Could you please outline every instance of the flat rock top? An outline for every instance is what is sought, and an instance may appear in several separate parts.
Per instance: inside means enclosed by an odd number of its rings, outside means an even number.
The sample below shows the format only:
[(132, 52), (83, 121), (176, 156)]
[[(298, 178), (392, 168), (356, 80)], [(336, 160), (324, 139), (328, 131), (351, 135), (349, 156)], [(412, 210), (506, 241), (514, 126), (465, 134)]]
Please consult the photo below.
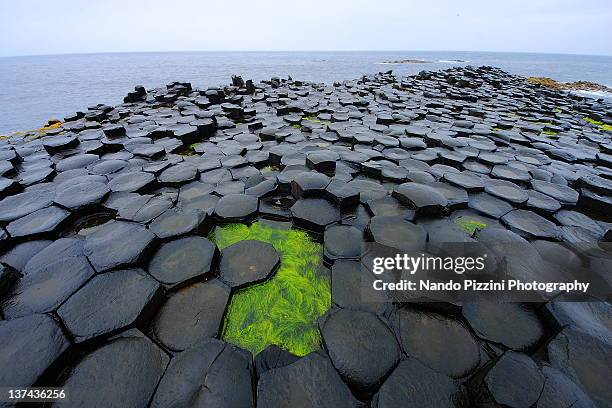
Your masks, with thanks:
[(279, 255), (272, 245), (260, 241), (252, 240), (245, 240), (229, 246), (221, 251), (221, 259), (219, 268), (221, 279), (226, 282), (233, 288), (241, 287), (265, 280), (270, 277), (280, 264), (280, 259)]

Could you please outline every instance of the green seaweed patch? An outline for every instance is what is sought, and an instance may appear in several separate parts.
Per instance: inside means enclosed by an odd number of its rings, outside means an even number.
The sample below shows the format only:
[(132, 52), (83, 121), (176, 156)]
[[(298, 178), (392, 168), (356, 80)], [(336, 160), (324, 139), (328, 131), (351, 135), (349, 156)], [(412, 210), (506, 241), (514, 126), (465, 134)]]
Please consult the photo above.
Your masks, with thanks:
[(555, 131), (549, 130), (544, 130), (540, 133), (547, 135), (552, 136), (558, 135), (560, 133)]
[(483, 222), (471, 219), (470, 219), (460, 218), (462, 219), (457, 219), (455, 222), (463, 229), (469, 234), (472, 235), (474, 234), (476, 230), (481, 230), (487, 227), (487, 224)]
[(302, 125), (300, 124), (293, 124), (292, 127), (296, 129), (301, 129), (302, 127)]
[(211, 235), (211, 239), (222, 249), (241, 240), (258, 240), (269, 243), (277, 250), (281, 258), (281, 264), (275, 275), (268, 281), (242, 289), (233, 294), (225, 318), (222, 339), (250, 351), (256, 355), (272, 344), (279, 346), (298, 356), (304, 356), (320, 348), (320, 336), (317, 326), (317, 319), (331, 308), (331, 291), (330, 278), (321, 270), (322, 249), (321, 245), (313, 242), (306, 232), (291, 229), (285, 230), (272, 227), (261, 222), (257, 222), (249, 226), (241, 224), (232, 224), (217, 228)]
[(607, 131), (612, 131), (612, 125), (604, 124), (603, 122), (595, 120), (587, 116), (583, 117), (583, 119), (587, 122), (593, 125), (598, 127), (600, 130)]
[(327, 124), (331, 123), (330, 121), (326, 121), (318, 119), (316, 116), (305, 116), (301, 119), (304, 120), (315, 123), (323, 124)]

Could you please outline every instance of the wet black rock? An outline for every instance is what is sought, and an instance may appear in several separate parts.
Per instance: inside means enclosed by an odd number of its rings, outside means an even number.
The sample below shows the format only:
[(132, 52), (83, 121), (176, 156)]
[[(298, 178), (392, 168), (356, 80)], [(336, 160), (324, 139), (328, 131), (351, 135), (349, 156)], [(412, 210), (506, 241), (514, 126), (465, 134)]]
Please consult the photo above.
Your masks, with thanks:
[(155, 176), (152, 174), (144, 172), (128, 172), (114, 177), (108, 185), (112, 192), (136, 192), (144, 189), (151, 185), (155, 180)]
[(287, 366), (293, 363), (299, 359), (299, 357), (294, 355), (287, 351), (275, 345), (270, 345), (254, 357), (254, 365), (256, 374), (258, 378), (265, 372), (273, 369)]
[(610, 378), (612, 374), (612, 369), (609, 363), (612, 358), (612, 349), (609, 341), (586, 333), (570, 326), (562, 330), (547, 346), (550, 364), (566, 374), (588, 394), (597, 406), (608, 407), (612, 398), (612, 391), (606, 379)]
[(187, 237), (168, 242), (162, 245), (151, 259), (148, 268), (149, 273), (155, 278), (163, 284), (172, 286), (191, 279), (204, 277), (211, 273), (214, 261), (218, 255), (218, 251), (216, 245), (206, 238), (200, 237)]
[(413, 358), (402, 360), (380, 388), (372, 401), (372, 408), (429, 408), (440, 407), (459, 408), (468, 406), (464, 391), (458, 382), (423, 365)]
[[(70, 344), (59, 325), (48, 315), (37, 314), (29, 316), (0, 322), (0, 341), (3, 346), (0, 350), (0, 364), (3, 368), (0, 372), (0, 384), (13, 387), (28, 387), (34, 384), (46, 369), (50, 365), (67, 349)], [(29, 358), (22, 358), (27, 354)]]
[(53, 194), (47, 190), (41, 189), (43, 190), (34, 190), (28, 191), (12, 196), (7, 197), (0, 201), (0, 221), (8, 222), (17, 219), (48, 206), (53, 202)]
[(394, 320), (394, 324), (399, 334), (400, 343), (405, 353), (409, 356), (417, 359), (427, 366), (438, 372), (454, 378), (465, 377), (474, 371), (480, 364), (480, 352), (478, 343), (467, 328), (459, 321), (441, 314), (424, 312), (408, 309), (401, 309)]
[(158, 238), (163, 239), (172, 238), (191, 233), (195, 231), (199, 228), (202, 217), (194, 211), (183, 211), (175, 209), (171, 209), (166, 211), (149, 224), (149, 230), (155, 234)]
[(314, 352), (290, 365), (265, 372), (260, 378), (257, 387), (257, 406), (275, 408), (325, 408), (329, 407), (346, 408), (361, 406), (343, 382), (327, 356)]
[(545, 382), (545, 378), (540, 369), (530, 357), (524, 354), (509, 351), (504, 354), (486, 374), (483, 381), (482, 385), (484, 392), (480, 393), (477, 398), (481, 404), (494, 403), (504, 406), (517, 408), (524, 407), (526, 408), (534, 405), (540, 396)]
[(503, 216), (501, 219), (511, 230), (519, 234), (528, 238), (536, 238), (557, 239), (560, 233), (557, 226), (554, 223), (531, 211), (518, 209), (511, 211)]
[(332, 225), (325, 230), (324, 237), (324, 257), (330, 263), (337, 259), (358, 258), (361, 254), (361, 250), (363, 233), (358, 229), (351, 226), (343, 225)]
[(326, 226), (340, 220), (340, 211), (327, 200), (318, 198), (302, 198), (295, 203), (291, 208), (292, 215), (294, 224), (298, 227), (316, 232), (323, 232)]
[(244, 240), (224, 248), (221, 252), (221, 259), (219, 267), (220, 278), (233, 288), (238, 288), (263, 281), (269, 278), (276, 270), (280, 264), (280, 257), (272, 245), (261, 241), (251, 240)]
[(513, 210), (513, 206), (503, 200), (486, 193), (478, 193), (478, 194), (471, 196), (469, 202), (469, 207), (485, 215), (498, 219)]
[(477, 302), (464, 304), (462, 310), (462, 314), (477, 334), (482, 338), (488, 341), (499, 344), (516, 351), (524, 351), (535, 347), (543, 338), (545, 333), (543, 324), (535, 312), (527, 306), (515, 303)]
[(31, 213), (8, 224), (6, 228), (8, 232), (12, 237), (19, 238), (41, 235), (48, 235), (57, 230), (70, 214), (68, 211), (55, 206), (51, 206)]
[(182, 353), (170, 363), (159, 385), (151, 404), (151, 408), (162, 408), (195, 406), (202, 407), (217, 407), (221, 408), (242, 407), (247, 408), (254, 407), (254, 389), (252, 356), (248, 352), (231, 345), (215, 339), (209, 339), (198, 343)]
[(116, 221), (105, 224), (86, 237), (84, 247), (84, 251), (90, 261), (96, 270), (100, 272), (115, 268), (137, 263), (154, 239), (155, 235), (139, 224), (121, 221)]
[(217, 336), (221, 327), (223, 318), (230, 295), (230, 288), (214, 278), (213, 280), (201, 283), (196, 283), (171, 294), (167, 300), (160, 309), (153, 323), (153, 332), (162, 344), (172, 350), (181, 351), (186, 349), (200, 340)]
[(403, 203), (417, 210), (417, 213), (425, 215), (439, 215), (443, 214), (449, 204), (447, 199), (440, 191), (426, 185), (417, 183), (405, 183), (397, 186), (393, 191), (393, 196)]
[(68, 407), (81, 406), (107, 408), (134, 407), (143, 407), (147, 406), (168, 363), (169, 358), (162, 350), (140, 332), (136, 330), (131, 330), (113, 339), (98, 349), (84, 356), (82, 360), (72, 369), (62, 387), (71, 390), (69, 398), (53, 404), (59, 407)]
[(315, 172), (304, 172), (294, 177), (291, 183), (291, 191), (293, 196), (297, 199), (304, 197), (322, 197), (323, 192), (330, 182), (330, 178), (321, 173)]
[(392, 216), (374, 216), (370, 221), (367, 227), (367, 234), (372, 241), (386, 246), (404, 251), (422, 251), (426, 248), (427, 233), (422, 226), (415, 224), (400, 217)]
[(537, 408), (595, 408), (596, 406), (584, 391), (570, 379), (560, 371), (550, 366), (542, 366), (542, 372), (545, 377), (545, 381), (543, 389), (537, 403)]
[(23, 270), (23, 276), (14, 288), (9, 298), (4, 302), (3, 309), (5, 317), (12, 318), (38, 313), (53, 311), (90, 278), (94, 275), (94, 271), (84, 255), (82, 239), (64, 238), (56, 241), (35, 255), (28, 261)]
[(381, 383), (386, 376), (397, 363), (400, 357), (400, 348), (390, 328), (375, 315), (367, 312), (341, 309), (333, 312), (320, 323), (322, 338), (326, 349), (335, 368), (350, 386), (362, 391), (371, 389)]
[(76, 210), (90, 206), (95, 204), (99, 204), (110, 191), (107, 183), (94, 176), (83, 176), (65, 182), (59, 185), (56, 190), (54, 199), (55, 203), (61, 206), (72, 210)]
[(258, 199), (254, 196), (243, 194), (231, 194), (223, 197), (216, 203), (214, 211), (215, 216), (222, 222), (236, 222), (245, 221), (255, 216), (258, 209)]
[(133, 269), (109, 272), (95, 277), (66, 301), (58, 310), (58, 314), (77, 343), (99, 336), (105, 335), (132, 325), (144, 314), (145, 310), (154, 300), (159, 291), (160, 285), (142, 270)]

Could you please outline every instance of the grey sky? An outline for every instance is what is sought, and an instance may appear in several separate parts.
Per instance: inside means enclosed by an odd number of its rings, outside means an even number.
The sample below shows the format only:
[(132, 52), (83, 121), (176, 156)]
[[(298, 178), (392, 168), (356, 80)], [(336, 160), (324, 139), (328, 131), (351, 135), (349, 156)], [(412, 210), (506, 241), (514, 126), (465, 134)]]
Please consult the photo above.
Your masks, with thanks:
[(419, 0), (318, 0), (298, 2), (283, 0), (182, 0), (137, 0), (72, 1), (66, 0), (0, 0), (0, 56), (17, 55), (104, 52), (206, 50), (450, 50), (540, 52), (612, 55), (612, 0)]

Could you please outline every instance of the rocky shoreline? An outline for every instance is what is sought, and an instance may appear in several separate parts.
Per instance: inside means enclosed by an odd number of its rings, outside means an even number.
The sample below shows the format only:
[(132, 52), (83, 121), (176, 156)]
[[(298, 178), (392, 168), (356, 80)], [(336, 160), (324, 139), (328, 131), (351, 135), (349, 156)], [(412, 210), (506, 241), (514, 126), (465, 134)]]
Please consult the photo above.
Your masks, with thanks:
[[(94, 105), (45, 128), (0, 140), (0, 386), (62, 386), (68, 390), (68, 400), (53, 406), (88, 407), (397, 407), (611, 407), (612, 393), (605, 378), (612, 378), (611, 297), (584, 302), (500, 303), (493, 302), (400, 304), (384, 297), (374, 303), (362, 302), (360, 284), (364, 271), (359, 262), (363, 241), (403, 248), (407, 243), (434, 253), (446, 242), (479, 243), (493, 251), (509, 275), (519, 274), (518, 265), (545, 272), (580, 264), (592, 270), (609, 295), (612, 260), (603, 245), (612, 241), (612, 143), (610, 103), (542, 87), (493, 67), (463, 67), (399, 78), (387, 72), (329, 85), (276, 78), (256, 84), (235, 75), (227, 87), (199, 89), (178, 81), (150, 91), (138, 85), (119, 106)], [(257, 355), (226, 340), (226, 316), (237, 296), (273, 278), (286, 265), (303, 265), (295, 248), (283, 247), (283, 238), (274, 237), (274, 229), (303, 229), (322, 248), (316, 294), (328, 310), (313, 323), (316, 350), (300, 353), (277, 347), (274, 339)], [(242, 239), (226, 226), (245, 224), (243, 235), (259, 224), (266, 239)], [(503, 251), (507, 242), (519, 242), (528, 252)], [(281, 307), (283, 321), (293, 318), (291, 301)], [(269, 330), (276, 336), (304, 336), (295, 330)], [(310, 264), (317, 249), (301, 236), (296, 242), (309, 247)]]

